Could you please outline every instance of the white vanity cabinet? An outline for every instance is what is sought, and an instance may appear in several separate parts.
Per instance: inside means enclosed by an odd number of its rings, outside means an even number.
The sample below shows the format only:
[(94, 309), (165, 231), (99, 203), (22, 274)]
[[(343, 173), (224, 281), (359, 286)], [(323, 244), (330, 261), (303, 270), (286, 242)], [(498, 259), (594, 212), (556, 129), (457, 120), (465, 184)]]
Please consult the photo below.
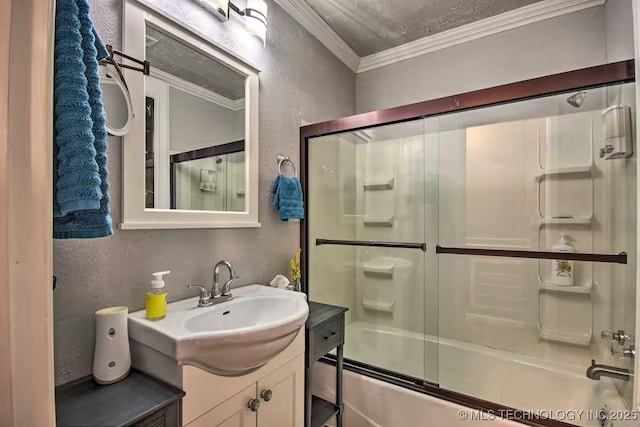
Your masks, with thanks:
[[(189, 423), (186, 427), (299, 427), (303, 421), (304, 379), (304, 358), (300, 355), (238, 393), (220, 403), (204, 414)], [(251, 410), (251, 403), (256, 405)], [(201, 375), (209, 375), (203, 371)]]
[(185, 427), (301, 427), (304, 421), (304, 334), (300, 332), (290, 346), (264, 366), (253, 373), (237, 377), (227, 377), (215, 375), (195, 367), (186, 365), (182, 367), (182, 388), (187, 393), (182, 403), (182, 420)]
[(198, 418), (188, 424), (187, 427), (253, 427), (257, 426), (257, 411), (251, 411), (248, 406), (249, 401), (256, 398), (256, 384), (254, 384), (215, 407)]
[[(304, 414), (304, 355), (299, 355), (295, 359), (258, 381), (257, 386), (258, 397), (260, 401), (260, 406), (257, 412), (258, 418), (257, 427), (297, 427), (302, 426)], [(270, 395), (266, 395), (270, 391)]]

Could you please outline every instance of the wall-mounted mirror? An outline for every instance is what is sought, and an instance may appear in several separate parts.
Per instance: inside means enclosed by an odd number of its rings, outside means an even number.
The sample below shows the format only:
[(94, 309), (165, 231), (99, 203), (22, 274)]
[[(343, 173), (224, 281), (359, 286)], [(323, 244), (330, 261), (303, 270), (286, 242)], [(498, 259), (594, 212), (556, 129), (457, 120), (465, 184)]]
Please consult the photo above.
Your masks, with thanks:
[(151, 63), (151, 75), (129, 72), (125, 74), (132, 96), (135, 117), (133, 129), (124, 140), (124, 203), (122, 228), (175, 228), (246, 227), (257, 226), (258, 104), (258, 74), (253, 67), (169, 18), (151, 10), (134, 0), (125, 0), (124, 50), (133, 57), (143, 57)]

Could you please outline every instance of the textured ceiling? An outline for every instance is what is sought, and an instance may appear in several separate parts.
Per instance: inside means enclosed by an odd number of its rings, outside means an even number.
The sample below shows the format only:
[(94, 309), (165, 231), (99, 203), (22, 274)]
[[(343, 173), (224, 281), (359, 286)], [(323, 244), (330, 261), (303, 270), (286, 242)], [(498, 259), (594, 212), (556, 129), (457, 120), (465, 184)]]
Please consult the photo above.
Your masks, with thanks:
[(305, 0), (324, 21), (361, 57), (369, 55), (454, 28), (535, 3), (542, 0)]
[(231, 69), (158, 30), (147, 25), (146, 31), (147, 36), (158, 41), (158, 42), (146, 48), (146, 59), (150, 62), (151, 66), (207, 89), (232, 100), (244, 98), (245, 94), (245, 77)]

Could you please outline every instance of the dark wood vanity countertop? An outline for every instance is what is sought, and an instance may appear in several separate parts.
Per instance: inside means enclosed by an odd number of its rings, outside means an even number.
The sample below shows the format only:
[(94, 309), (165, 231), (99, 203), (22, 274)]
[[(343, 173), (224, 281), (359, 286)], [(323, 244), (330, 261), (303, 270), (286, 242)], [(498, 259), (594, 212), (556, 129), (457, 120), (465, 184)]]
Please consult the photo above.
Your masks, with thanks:
[(326, 304), (309, 301), (309, 316), (306, 322), (306, 329), (312, 329), (329, 319), (338, 315), (344, 312), (348, 311), (348, 308)]
[(174, 403), (185, 396), (185, 392), (138, 371), (132, 369), (129, 376), (125, 379), (117, 383), (109, 385), (99, 385), (94, 381), (92, 375), (55, 388), (55, 393), (57, 427), (66, 427), (111, 426), (116, 427), (132, 425), (150, 415)]

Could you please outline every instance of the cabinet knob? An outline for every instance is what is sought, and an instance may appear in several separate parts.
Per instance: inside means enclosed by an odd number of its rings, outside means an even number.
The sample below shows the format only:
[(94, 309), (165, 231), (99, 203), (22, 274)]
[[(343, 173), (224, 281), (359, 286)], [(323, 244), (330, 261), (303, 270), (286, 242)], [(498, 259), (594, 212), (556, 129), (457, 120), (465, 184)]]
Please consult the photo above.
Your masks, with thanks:
[(249, 409), (253, 412), (255, 412), (259, 409), (260, 403), (261, 402), (257, 399), (251, 399), (250, 401), (249, 399), (248, 405)]
[(337, 332), (330, 332), (329, 336), (327, 336), (323, 337), (325, 341), (329, 341), (336, 337), (337, 336)]
[(271, 400), (273, 395), (273, 392), (269, 389), (265, 389), (264, 391), (263, 389), (260, 395), (260, 396), (263, 400), (267, 402)]

